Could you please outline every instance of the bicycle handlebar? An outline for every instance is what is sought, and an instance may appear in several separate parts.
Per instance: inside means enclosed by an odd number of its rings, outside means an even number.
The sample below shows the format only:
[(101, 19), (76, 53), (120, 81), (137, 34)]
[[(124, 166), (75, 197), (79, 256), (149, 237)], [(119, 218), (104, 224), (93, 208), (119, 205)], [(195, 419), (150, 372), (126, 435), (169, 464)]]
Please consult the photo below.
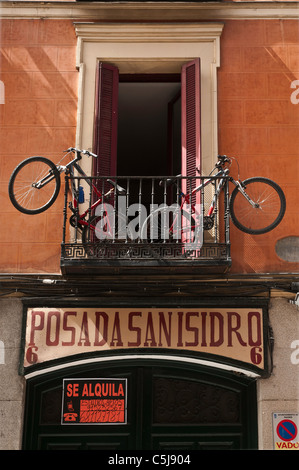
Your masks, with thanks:
[[(224, 164), (225, 163), (231, 163), (231, 158), (230, 158), (225, 155), (218, 155), (218, 161), (215, 166), (215, 168), (221, 168)], [(182, 176), (181, 174), (174, 177), (168, 178), (165, 180), (160, 180), (159, 185), (161, 186), (166, 185), (166, 187), (172, 184), (176, 183), (177, 179), (181, 177)], [(199, 169), (197, 168), (196, 169), (199, 173)]]
[(218, 161), (219, 159), (222, 163), (225, 162), (230, 162), (231, 160), (230, 158), (225, 155), (218, 155)]
[(231, 163), (231, 158), (230, 158), (225, 155), (218, 155), (218, 161), (215, 166), (216, 168), (220, 168), (226, 163), (232, 164)]
[(96, 158), (99, 156), (87, 150), (79, 149), (71, 147), (67, 149), (66, 152), (71, 152), (75, 153), (75, 152)]

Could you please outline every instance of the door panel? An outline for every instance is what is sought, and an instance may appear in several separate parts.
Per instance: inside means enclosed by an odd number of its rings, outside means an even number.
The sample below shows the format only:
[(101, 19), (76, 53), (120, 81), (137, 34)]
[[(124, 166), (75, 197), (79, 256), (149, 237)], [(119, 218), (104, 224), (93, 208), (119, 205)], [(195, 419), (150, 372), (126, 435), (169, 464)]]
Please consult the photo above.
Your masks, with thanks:
[(151, 431), (151, 435), (145, 436), (144, 445), (146, 445), (146, 436), (148, 440), (147, 444), (150, 449), (174, 450), (233, 449), (239, 449), (246, 432), (244, 425), (247, 421), (246, 413), (242, 406), (244, 395), (240, 389), (220, 380), (212, 379), (204, 374), (196, 374), (187, 370), (181, 371), (157, 368), (152, 371), (151, 379), (152, 389), (151, 403), (152, 407), (151, 420), (148, 427)]
[(39, 443), (39, 449), (46, 450), (125, 450), (130, 448), (130, 435), (118, 435), (113, 434), (109, 435), (101, 434), (88, 435), (83, 434), (76, 436), (64, 434), (65, 435), (54, 435), (48, 434), (41, 436)]
[(152, 442), (153, 444), (153, 449), (159, 450), (176, 451), (207, 450), (227, 450), (240, 449), (240, 440), (239, 436), (220, 435), (208, 436), (201, 436), (199, 440), (198, 434), (189, 434), (182, 436), (165, 435), (161, 436), (153, 436)]

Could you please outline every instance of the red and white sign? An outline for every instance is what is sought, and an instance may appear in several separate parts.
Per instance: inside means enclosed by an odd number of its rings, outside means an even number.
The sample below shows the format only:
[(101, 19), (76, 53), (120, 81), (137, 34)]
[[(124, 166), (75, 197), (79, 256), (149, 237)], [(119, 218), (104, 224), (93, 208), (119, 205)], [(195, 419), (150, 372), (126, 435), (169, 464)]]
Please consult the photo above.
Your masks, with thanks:
[(63, 383), (62, 424), (126, 424), (127, 420), (127, 379), (109, 379), (105, 378), (95, 379), (82, 379), (64, 379)]
[(274, 450), (299, 450), (299, 437), (298, 433), (299, 413), (273, 413), (273, 422), (274, 444)]
[(24, 355), (24, 367), (59, 358), (86, 353), (138, 348), (165, 349), (191, 351), (212, 354), (243, 362), (264, 370), (264, 336), (263, 313), (262, 309), (246, 308), (192, 308), (188, 309), (156, 308), (151, 309), (143, 308), (72, 308), (32, 308), (27, 310), (26, 339)]

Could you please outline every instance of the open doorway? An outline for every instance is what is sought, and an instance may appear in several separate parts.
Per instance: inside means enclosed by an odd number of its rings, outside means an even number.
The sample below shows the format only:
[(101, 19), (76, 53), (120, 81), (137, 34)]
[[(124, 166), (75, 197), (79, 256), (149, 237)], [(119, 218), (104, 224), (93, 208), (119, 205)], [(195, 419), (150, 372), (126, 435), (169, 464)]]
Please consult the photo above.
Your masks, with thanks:
[(118, 115), (117, 172), (118, 176), (168, 176), (180, 173), (181, 163), (181, 115), (180, 92), (180, 75), (165, 76), (147, 75), (141, 77), (136, 75), (126, 76), (120, 75), (119, 90)]
[[(181, 73), (152, 74), (120, 73), (117, 65), (99, 62), (97, 69), (94, 140), (93, 152), (101, 157), (94, 162), (93, 176), (117, 176), (118, 183), (123, 189), (126, 207), (138, 204), (147, 210), (155, 205), (179, 203), (179, 191), (175, 186), (159, 185), (161, 175), (165, 177), (181, 174), (185, 177), (194, 177), (201, 168), (201, 84), (200, 57), (182, 65)], [(184, 193), (190, 190), (187, 179), (182, 179), (181, 188)]]
[(97, 69), (93, 151), (101, 157), (94, 162), (93, 176), (169, 176), (181, 173), (185, 176), (194, 177), (201, 168), (201, 80), (200, 57), (182, 65), (181, 74), (119, 74), (119, 68), (114, 64), (99, 62)]

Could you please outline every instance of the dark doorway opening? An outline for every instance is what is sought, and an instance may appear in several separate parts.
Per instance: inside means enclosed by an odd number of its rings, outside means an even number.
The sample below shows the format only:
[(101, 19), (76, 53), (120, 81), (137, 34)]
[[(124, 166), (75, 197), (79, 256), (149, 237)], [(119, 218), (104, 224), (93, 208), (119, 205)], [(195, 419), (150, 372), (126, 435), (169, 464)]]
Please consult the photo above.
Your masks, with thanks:
[(120, 75), (119, 87), (118, 120), (117, 170), (118, 176), (165, 176), (180, 173), (181, 161), (181, 119), (180, 96), (180, 75), (142, 75), (130, 74), (128, 75)]

